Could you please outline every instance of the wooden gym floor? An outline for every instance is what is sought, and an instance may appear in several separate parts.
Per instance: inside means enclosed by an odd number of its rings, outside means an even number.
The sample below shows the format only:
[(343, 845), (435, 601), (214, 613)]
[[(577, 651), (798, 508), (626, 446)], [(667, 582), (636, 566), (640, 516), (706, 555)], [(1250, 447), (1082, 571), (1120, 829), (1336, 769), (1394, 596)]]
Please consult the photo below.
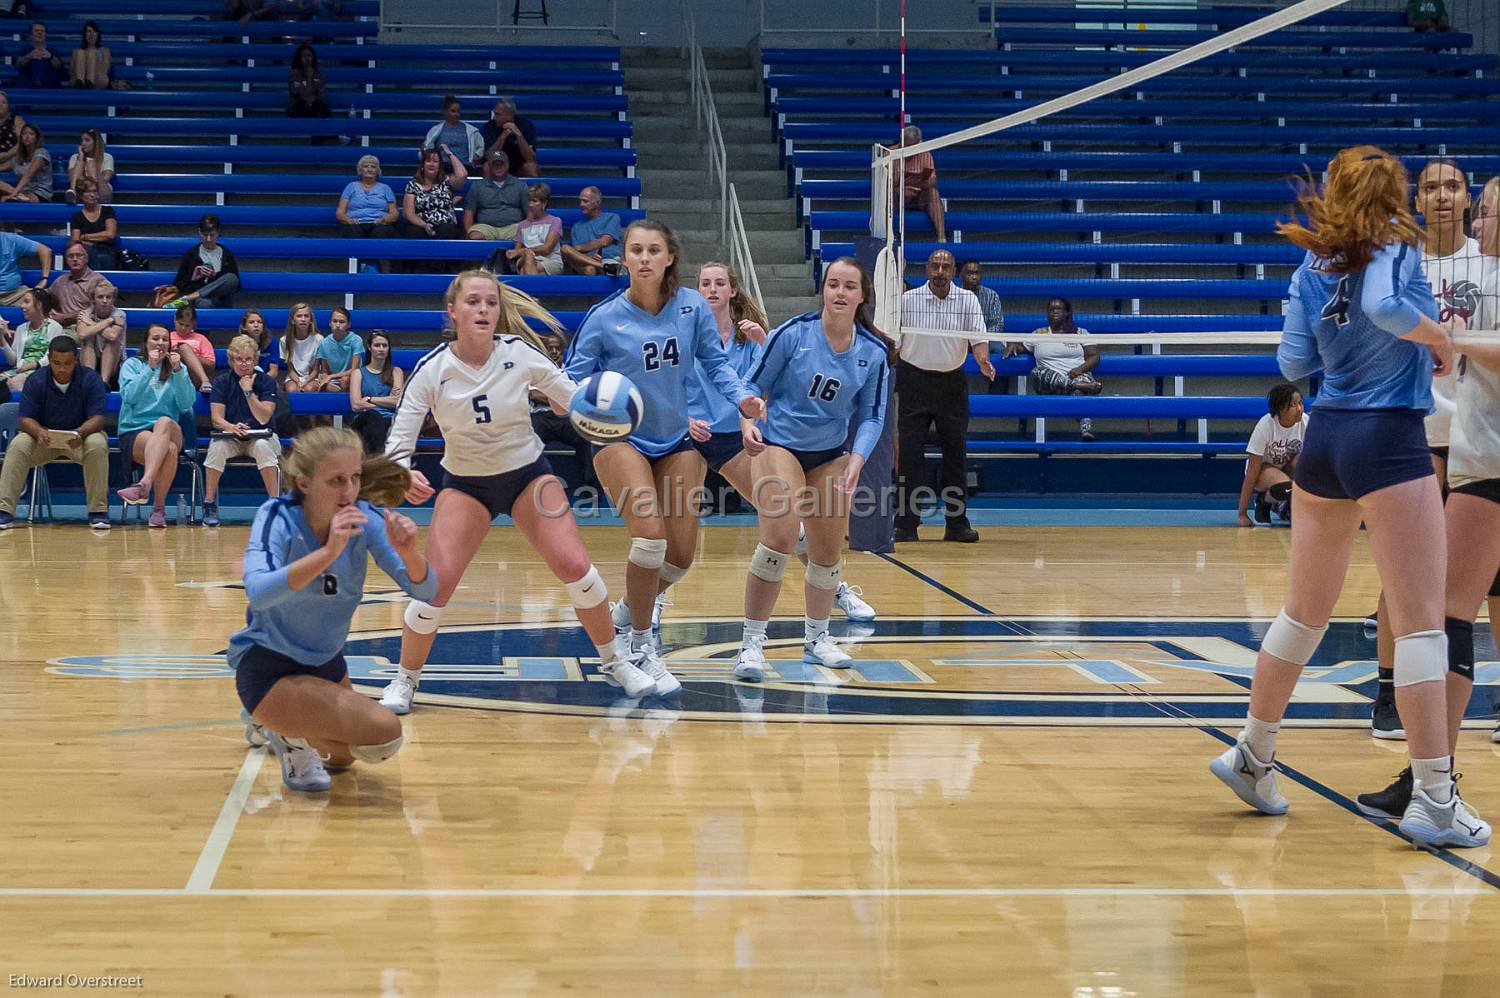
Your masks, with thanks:
[[(285, 791), (274, 759), (246, 748), (221, 650), (244, 614), (237, 583), (246, 528), (89, 531), (56, 525), (0, 534), (4, 626), (0, 628), (0, 965), (14, 987), (58, 975), (139, 977), (129, 994), (778, 994), (1241, 995), (1494, 995), (1494, 941), (1500, 938), (1500, 858), (1492, 848), (1440, 856), (1413, 851), (1390, 827), (1353, 814), (1352, 796), (1384, 785), (1403, 765), (1402, 746), (1372, 741), (1365, 728), (1375, 649), (1359, 627), (1377, 592), (1367, 559), (1358, 558), (1329, 641), (1300, 689), (1282, 745), (1290, 816), (1252, 817), (1205, 769), (1242, 717), (1258, 630), (1281, 605), (1287, 530), (1087, 527), (984, 528), (980, 545), (903, 544), (894, 559), (852, 554), (845, 573), (883, 613), (870, 633), (836, 620), (860, 666), (847, 676), (800, 666), (800, 585), (787, 586), (771, 646), (778, 674), (756, 689), (730, 677), (751, 528), (706, 528), (698, 565), (674, 591), (663, 637), (688, 685), (680, 702), (619, 702), (599, 679), (558, 588), (511, 528), (496, 528), (452, 606), (397, 760), (344, 773), (325, 796)], [(402, 604), (374, 569), (349, 653), (357, 684), (374, 691), (391, 671)], [(1492, 819), (1500, 814), (1500, 754), (1486, 719), (1500, 666), (1486, 665), (1459, 752), (1465, 795)], [(611, 585), (619, 580), (626, 540), (616, 526), (584, 532)]]

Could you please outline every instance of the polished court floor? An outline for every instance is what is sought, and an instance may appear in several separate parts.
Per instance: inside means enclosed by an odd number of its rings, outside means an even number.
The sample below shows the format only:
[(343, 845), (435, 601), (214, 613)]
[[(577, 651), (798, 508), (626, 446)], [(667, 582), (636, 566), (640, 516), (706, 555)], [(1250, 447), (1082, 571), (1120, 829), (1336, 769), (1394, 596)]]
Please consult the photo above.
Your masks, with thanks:
[[(1412, 850), (1390, 826), (1357, 816), (1351, 797), (1383, 785), (1402, 765), (1401, 746), (1372, 741), (1365, 730), (1375, 645), (1360, 630), (1377, 588), (1362, 547), (1333, 630), (1295, 700), (1281, 750), (1290, 815), (1253, 817), (1205, 769), (1242, 718), (1258, 634), (1280, 604), (1288, 531), (1133, 527), (987, 527), (979, 545), (903, 544), (894, 558), (852, 554), (845, 573), (883, 614), (872, 629), (835, 622), (859, 667), (843, 675), (800, 664), (800, 586), (787, 587), (771, 637), (772, 675), (758, 688), (731, 678), (750, 528), (706, 528), (696, 569), (674, 589), (663, 636), (687, 688), (679, 701), (624, 701), (600, 680), (558, 588), (511, 528), (496, 528), (453, 604), (397, 760), (340, 774), (325, 796), (285, 791), (274, 759), (246, 748), (222, 648), (245, 610), (238, 579), (245, 528), (88, 531), (56, 525), (0, 534), (0, 670), (0, 926), (0, 963), (8, 977), (138, 976), (136, 993), (198, 995), (784, 994), (1229, 995), (1493, 995), (1500, 924), (1500, 858), (1492, 848), (1438, 856)], [(392, 670), (402, 603), (376, 570), (349, 649), (356, 683), (375, 690)], [(1500, 813), (1500, 758), (1488, 712), (1500, 665), (1485, 665), (1459, 761), (1465, 795), (1490, 818)], [(611, 585), (620, 580), (626, 539), (617, 527), (584, 532)], [(1480, 658), (1496, 658), (1484, 625)]]

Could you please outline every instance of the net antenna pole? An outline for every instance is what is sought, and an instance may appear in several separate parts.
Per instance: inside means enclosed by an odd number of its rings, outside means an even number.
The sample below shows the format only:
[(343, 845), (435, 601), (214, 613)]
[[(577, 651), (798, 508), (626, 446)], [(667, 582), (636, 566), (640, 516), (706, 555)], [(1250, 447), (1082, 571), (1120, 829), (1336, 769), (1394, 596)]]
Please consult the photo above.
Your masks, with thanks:
[[(872, 180), (871, 235), (885, 242), (877, 256), (873, 280), (876, 297), (875, 317), (877, 326), (893, 336), (900, 326), (900, 300), (904, 289), (904, 257), (905, 223), (904, 172), (901, 168), (902, 159), (886, 146), (876, 142), (872, 148)], [(905, 47), (906, 43), (905, 0), (900, 1), (899, 128), (905, 128)]]

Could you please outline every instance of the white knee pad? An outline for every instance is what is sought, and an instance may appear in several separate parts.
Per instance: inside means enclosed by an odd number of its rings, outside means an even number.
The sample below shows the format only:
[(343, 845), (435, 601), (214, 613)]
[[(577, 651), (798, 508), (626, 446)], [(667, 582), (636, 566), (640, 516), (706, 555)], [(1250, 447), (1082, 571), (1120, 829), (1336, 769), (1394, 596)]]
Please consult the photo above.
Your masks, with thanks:
[(579, 609), (588, 609), (603, 603), (607, 598), (607, 587), (595, 565), (591, 565), (584, 576), (573, 582), (565, 584), (573, 606)]
[(750, 562), (749, 569), (750, 573), (758, 578), (768, 582), (780, 582), (785, 572), (788, 555), (771, 549), (763, 544), (758, 544)]
[(798, 536), (794, 552), (799, 558), (806, 556), (807, 550), (805, 527), (799, 523), (799, 529)]
[(687, 573), (689, 568), (680, 566), (664, 561), (660, 570), (660, 577), (661, 581), (669, 585), (674, 584), (682, 579)]
[(841, 574), (841, 562), (831, 566), (819, 565), (810, 561), (806, 564), (805, 576), (806, 582), (813, 587), (825, 590), (835, 590), (838, 586)]
[(1429, 630), (1396, 637), (1393, 672), (1394, 686), (1403, 687), (1433, 681), (1443, 681), (1448, 673), (1448, 638), (1443, 630)]
[(1328, 628), (1327, 623), (1319, 628), (1303, 624), (1293, 619), (1282, 609), (1268, 630), (1262, 643), (1262, 649), (1278, 658), (1299, 666), (1305, 666), (1315, 652)]
[(629, 550), (628, 562), (649, 570), (660, 570), (664, 562), (668, 544), (664, 538), (651, 539), (643, 538), (632, 538)]
[(349, 752), (355, 759), (367, 763), (378, 763), (386, 761), (393, 757), (398, 753), (404, 742), (404, 734), (388, 742), (376, 745), (356, 746), (350, 746)]
[(438, 628), (446, 607), (434, 606), (423, 601), (413, 600), (408, 603), (404, 616), (404, 623), (413, 631), (420, 634), (428, 634), (435, 633)]

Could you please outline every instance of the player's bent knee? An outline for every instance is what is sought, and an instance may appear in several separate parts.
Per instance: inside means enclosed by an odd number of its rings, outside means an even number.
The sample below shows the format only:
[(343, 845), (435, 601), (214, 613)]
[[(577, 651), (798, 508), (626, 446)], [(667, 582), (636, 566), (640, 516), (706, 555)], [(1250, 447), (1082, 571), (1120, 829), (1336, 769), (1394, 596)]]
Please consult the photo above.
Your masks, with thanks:
[(809, 561), (805, 570), (805, 579), (807, 583), (815, 588), (826, 590), (837, 590), (841, 575), (841, 563), (836, 563), (832, 565), (822, 565)]
[(1473, 622), (1451, 617), (1446, 617), (1444, 629), (1447, 641), (1448, 672), (1473, 682), (1475, 673), (1474, 630)]
[(585, 574), (577, 580), (565, 584), (573, 606), (578, 609), (588, 609), (599, 605), (607, 599), (607, 587), (602, 577), (595, 566), (591, 564)]
[(1448, 639), (1444, 631), (1428, 630), (1396, 637), (1393, 671), (1395, 687), (1403, 687), (1444, 680), (1449, 668)]
[(1262, 643), (1262, 649), (1275, 657), (1299, 666), (1305, 666), (1316, 650), (1328, 628), (1326, 623), (1320, 627), (1313, 627), (1294, 620), (1282, 609), (1268, 630)]
[(780, 582), (784, 575), (789, 555), (766, 546), (765, 544), (758, 544), (752, 556), (749, 567), (749, 573), (766, 582)]
[(628, 557), (630, 563), (649, 570), (660, 570), (665, 560), (668, 543), (665, 538), (637, 538), (631, 540)]
[(404, 742), (404, 735), (397, 735), (394, 739), (378, 744), (372, 745), (350, 746), (349, 751), (353, 758), (359, 761), (367, 763), (378, 763), (386, 761), (395, 756), (401, 748)]
[(688, 572), (690, 566), (679, 565), (664, 561), (660, 571), (660, 577), (662, 582), (669, 584), (674, 584), (681, 580)]
[(437, 606), (418, 600), (412, 600), (408, 604), (403, 617), (405, 625), (417, 634), (432, 634), (438, 630), (440, 622), (445, 610), (444, 606)]

